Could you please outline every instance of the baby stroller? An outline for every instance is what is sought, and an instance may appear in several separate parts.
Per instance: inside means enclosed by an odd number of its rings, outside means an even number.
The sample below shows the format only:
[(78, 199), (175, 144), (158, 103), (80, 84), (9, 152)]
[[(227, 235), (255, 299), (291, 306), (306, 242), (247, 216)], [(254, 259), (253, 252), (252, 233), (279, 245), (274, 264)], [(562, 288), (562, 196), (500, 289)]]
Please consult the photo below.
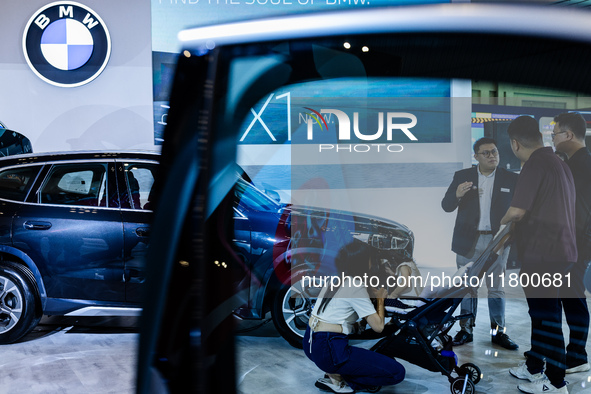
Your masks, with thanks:
[[(452, 394), (475, 394), (475, 385), (481, 380), (481, 371), (475, 364), (469, 363), (458, 365), (458, 359), (452, 348), (452, 338), (448, 333), (456, 321), (473, 316), (467, 315), (452, 316), (463, 297), (475, 289), (468, 286), (469, 281), (458, 287), (440, 288), (426, 298), (421, 297), (390, 299), (386, 299), (386, 316), (392, 317), (385, 336), (370, 349), (388, 356), (402, 359), (433, 372), (439, 372), (447, 377), (450, 383), (450, 389)], [(499, 252), (510, 235), (511, 227), (509, 223), (494, 238), (479, 258), (466, 270), (464, 278), (476, 277), (482, 278), (497, 258)]]

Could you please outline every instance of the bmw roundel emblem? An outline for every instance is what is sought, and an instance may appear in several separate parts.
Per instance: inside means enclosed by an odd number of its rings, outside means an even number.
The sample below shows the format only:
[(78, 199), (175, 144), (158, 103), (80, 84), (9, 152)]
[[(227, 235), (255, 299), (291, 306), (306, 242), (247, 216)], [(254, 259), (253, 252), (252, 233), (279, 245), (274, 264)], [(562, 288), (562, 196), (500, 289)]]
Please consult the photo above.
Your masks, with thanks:
[(67, 1), (61, 1), (49, 4), (38, 10), (28, 21), (23, 36), (23, 49), (26, 60), (31, 69), (42, 79), (51, 84), (62, 87), (74, 87), (83, 85), (93, 80), (104, 70), (110, 57), (111, 43), (108, 30), (104, 22), (93, 10), (79, 3)]

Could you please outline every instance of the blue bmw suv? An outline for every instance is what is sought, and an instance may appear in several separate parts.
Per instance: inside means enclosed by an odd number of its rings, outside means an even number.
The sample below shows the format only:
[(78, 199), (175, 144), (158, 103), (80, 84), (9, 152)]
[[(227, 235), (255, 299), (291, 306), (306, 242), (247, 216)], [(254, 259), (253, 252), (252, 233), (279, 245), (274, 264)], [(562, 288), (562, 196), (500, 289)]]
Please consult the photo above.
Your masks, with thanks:
[[(150, 238), (150, 224), (154, 207), (151, 192), (158, 167), (159, 154), (143, 152), (99, 153), (94, 151), (11, 156), (0, 160), (0, 343), (13, 343), (34, 328), (43, 315), (92, 316), (139, 315), (144, 300), (145, 258)], [(229, 269), (235, 279), (234, 288), (241, 296), (236, 299), (232, 314), (241, 319), (263, 320), (269, 311), (278, 331), (291, 345), (299, 347), (319, 288), (303, 288), (298, 278), (302, 275), (313, 275), (329, 269), (335, 244), (355, 237), (412, 258), (414, 238), (409, 229), (395, 222), (347, 212), (281, 203), (257, 188), (245, 172), (236, 164), (233, 187), (224, 200), (224, 215), (214, 214), (210, 220), (216, 242), (222, 242), (226, 227), (232, 232), (229, 245), (233, 258), (216, 260), (217, 267)], [(190, 255), (179, 261), (186, 270)], [(221, 243), (216, 250), (223, 250)]]
[(143, 259), (149, 238), (149, 223), (151, 219), (150, 192), (156, 171), (158, 155), (150, 153), (109, 153), (87, 152), (20, 155), (0, 159), (0, 343), (10, 343), (16, 341), (35, 327), (43, 315), (93, 316), (138, 314), (140, 310)]

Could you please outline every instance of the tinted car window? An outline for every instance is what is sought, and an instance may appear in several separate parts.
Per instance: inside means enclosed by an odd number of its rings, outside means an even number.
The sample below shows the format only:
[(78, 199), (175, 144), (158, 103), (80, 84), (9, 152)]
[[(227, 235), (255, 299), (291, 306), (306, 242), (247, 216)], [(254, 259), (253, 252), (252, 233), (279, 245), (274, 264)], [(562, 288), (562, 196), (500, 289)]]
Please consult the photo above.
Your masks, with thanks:
[(127, 190), (127, 196), (131, 196), (131, 198), (123, 197), (122, 207), (126, 208), (141, 209), (150, 209), (150, 194), (154, 180), (154, 175), (155, 165), (142, 163), (131, 163), (129, 164), (125, 164), (125, 182)]
[(29, 139), (23, 135), (17, 132), (0, 127), (0, 157), (9, 156), (18, 154), (31, 153), (33, 152), (31, 143)]
[(40, 168), (39, 166), (30, 166), (32, 167), (10, 169), (0, 172), (0, 198), (2, 198), (19, 201), (24, 201), (27, 194)]
[(40, 191), (40, 203), (66, 205), (106, 206), (106, 166), (103, 164), (68, 164), (64, 165), (57, 165), (53, 167), (46, 181)]

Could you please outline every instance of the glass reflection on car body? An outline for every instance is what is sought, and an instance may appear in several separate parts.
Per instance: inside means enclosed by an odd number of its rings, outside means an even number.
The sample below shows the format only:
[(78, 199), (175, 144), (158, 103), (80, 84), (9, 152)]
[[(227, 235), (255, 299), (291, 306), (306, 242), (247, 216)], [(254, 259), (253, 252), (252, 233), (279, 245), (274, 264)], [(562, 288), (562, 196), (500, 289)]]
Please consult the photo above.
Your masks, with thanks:
[[(282, 232), (282, 245), (271, 261), (285, 253), (288, 268), (303, 267), (314, 269), (352, 238), (359, 238), (415, 256), (415, 238), (408, 227), (392, 225), (392, 219), (403, 221), (416, 233), (417, 253), (448, 251), (444, 225), (434, 219), (441, 215), (439, 204), (432, 203), (433, 189), (447, 187), (449, 175), (471, 160), (468, 153), (465, 163), (458, 157), (458, 142), (471, 140), (472, 87), (490, 82), (500, 89), (506, 83), (528, 84), (575, 90), (591, 86), (589, 73), (591, 32), (588, 15), (551, 10), (511, 8), (504, 5), (447, 4), (434, 7), (410, 7), (328, 14), (281, 19), (282, 29), (271, 36), (268, 29), (244, 31), (236, 25), (191, 29), (178, 35), (193, 55), (179, 59), (179, 84), (170, 104), (178, 109), (176, 120), (171, 112), (164, 148), (167, 172), (159, 190), (166, 201), (188, 201), (176, 182), (198, 197), (176, 208), (163, 208), (162, 228), (186, 228), (189, 215), (195, 230), (177, 238), (161, 233), (153, 260), (156, 279), (172, 271), (173, 263), (165, 264), (171, 245), (179, 245), (177, 253), (199, 252), (189, 257), (199, 266), (222, 247), (216, 238), (220, 232), (202, 230), (208, 216), (197, 216), (194, 212), (211, 212), (221, 206), (219, 195), (224, 196), (233, 185), (218, 181), (226, 168), (239, 159), (235, 144), (251, 139), (251, 144), (283, 144), (290, 140), (291, 157), (278, 160), (292, 177), (276, 190), (289, 190), (294, 197), (309, 178), (319, 178), (336, 183), (320, 189), (331, 192), (340, 205), (306, 203), (305, 197), (281, 208), (273, 229)], [(208, 270), (194, 270), (188, 298), (195, 305), (193, 317), (177, 327), (169, 324), (160, 332), (161, 317), (155, 309), (140, 354), (140, 390), (154, 359), (166, 360), (156, 366), (169, 382), (181, 382), (200, 387), (235, 390), (234, 381), (221, 382), (228, 365), (233, 365), (232, 326), (226, 319), (213, 329), (220, 335), (189, 340), (189, 333), (197, 333), (235, 294), (228, 287), (227, 277)], [(354, 99), (372, 104), (382, 102), (387, 112), (391, 103), (423, 104), (420, 108), (437, 120), (431, 123), (420, 118), (416, 128), (431, 124), (416, 134), (418, 141), (412, 142), (398, 129), (389, 141), (386, 132), (377, 143), (403, 144), (404, 150), (378, 152), (390, 155), (384, 164), (371, 161), (376, 151), (355, 150), (353, 146), (369, 143), (341, 138), (333, 130), (323, 133), (313, 128), (314, 143), (306, 143), (308, 123), (283, 125), (279, 133), (270, 125), (283, 114), (269, 109), (287, 109), (287, 100), (300, 84), (311, 89), (299, 96), (298, 108), (333, 109), (339, 104), (353, 111)], [(318, 143), (352, 145), (337, 153), (364, 154), (367, 162), (352, 161), (343, 164), (337, 154), (306, 167), (309, 151), (318, 152)], [(261, 160), (243, 168), (259, 183), (271, 165), (269, 152), (259, 153)], [(289, 305), (288, 287), (279, 287), (277, 304), (295, 317), (304, 304)], [(162, 283), (162, 293), (155, 292), (153, 305), (175, 315), (177, 305), (165, 304), (167, 283)], [(180, 353), (193, 360), (194, 370), (170, 357)], [(167, 339), (178, 334), (187, 337), (169, 348)], [(354, 53), (342, 45), (346, 41), (353, 49), (366, 45), (370, 51)], [(366, 115), (365, 134), (377, 130)], [(188, 170), (178, 165), (181, 158), (196, 165)], [(434, 86), (446, 95), (423, 94)], [(264, 130), (256, 134), (263, 119), (273, 137)], [(375, 80), (380, 80), (388, 94), (381, 95)], [(257, 21), (252, 24), (269, 29), (269, 21)], [(251, 318), (259, 318), (253, 311), (238, 310)], [(216, 42), (216, 51), (207, 51), (207, 42)], [(552, 97), (529, 89), (532, 97)], [(207, 230), (217, 230), (216, 224), (208, 223)], [(413, 108), (396, 109), (410, 114)], [(203, 360), (217, 360), (204, 367)], [(187, 97), (199, 97), (191, 105)], [(582, 27), (573, 34), (572, 25)], [(244, 214), (236, 223), (252, 216)], [(329, 86), (338, 89), (324, 94)], [(400, 91), (387, 90), (395, 85)], [(513, 163), (502, 163), (513, 169)], [(507, 92), (507, 104), (512, 92)]]
[[(159, 156), (148, 153), (124, 153), (69, 152), (17, 156), (0, 159), (0, 198), (2, 202), (2, 214), (0, 218), (0, 246), (3, 261), (0, 265), (0, 282), (11, 282), (16, 285), (10, 299), (21, 300), (15, 304), (0, 298), (0, 343), (12, 343), (33, 330), (43, 314), (79, 316), (88, 315), (96, 316), (137, 315), (141, 307), (141, 288), (136, 284), (143, 281), (147, 238), (140, 234), (140, 230), (149, 228), (152, 216), (151, 211), (142, 209), (126, 209), (120, 205), (120, 201), (130, 201), (130, 190), (125, 187), (122, 161), (133, 161), (146, 168), (155, 169)], [(18, 316), (14, 313), (17, 309), (23, 313)]]

